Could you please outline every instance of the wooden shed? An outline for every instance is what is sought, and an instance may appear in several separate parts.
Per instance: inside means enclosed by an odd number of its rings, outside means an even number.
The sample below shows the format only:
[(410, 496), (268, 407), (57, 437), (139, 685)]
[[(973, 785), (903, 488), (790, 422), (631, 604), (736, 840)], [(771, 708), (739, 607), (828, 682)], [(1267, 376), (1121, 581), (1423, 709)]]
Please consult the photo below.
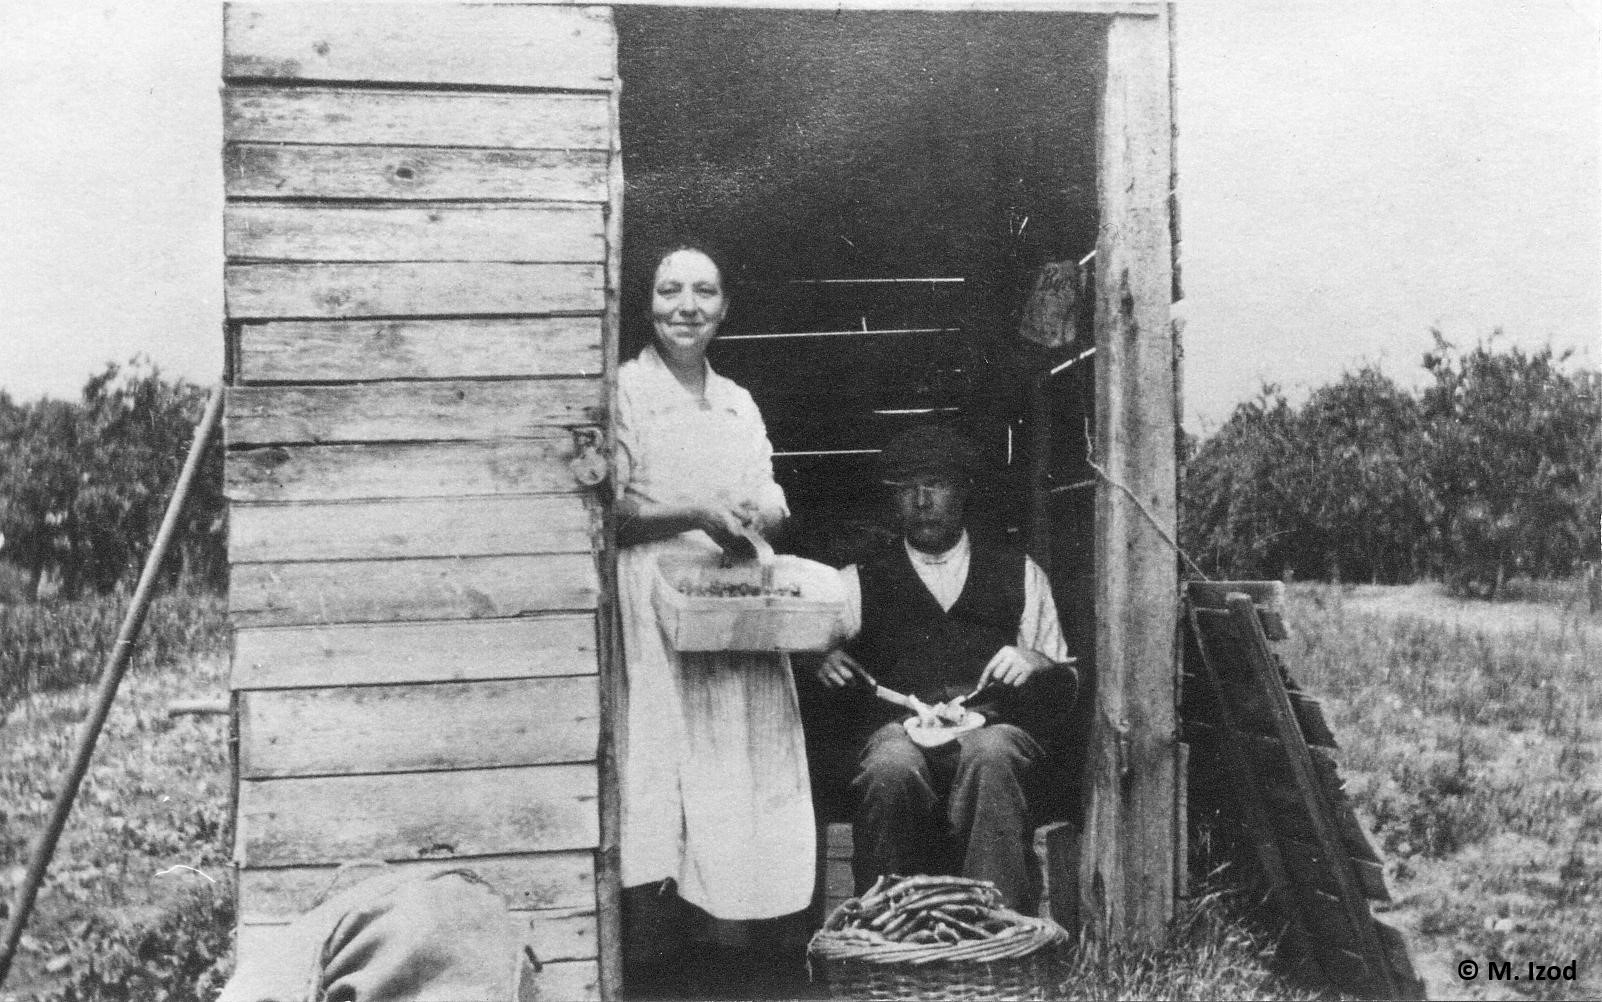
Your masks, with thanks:
[[(228, 3), (225, 22), (227, 461), (238, 783), (239, 951), (256, 950), (319, 894), (341, 862), (377, 858), (411, 868), (470, 866), (508, 897), (553, 999), (617, 995), (617, 805), (611, 741), (622, 673), (613, 614), (609, 409), (618, 362), (645, 340), (637, 303), (653, 244), (692, 231), (723, 246), (735, 303), (712, 363), (753, 391), (776, 447), (776, 470), (797, 514), (796, 547), (820, 555), (868, 518), (859, 489), (875, 451), (907, 422), (954, 416), (975, 431), (999, 471), (995, 529), (1029, 542), (1095, 665), (1081, 863), (1082, 917), (1114, 938), (1153, 938), (1171, 912), (1182, 854), (1175, 726), (1176, 559), (1158, 529), (1175, 524), (1176, 359), (1168, 312), (1175, 288), (1169, 7), (1160, 3), (1025, 2), (876, 10), (874, 4), (373, 3)], [(1087, 327), (1042, 344), (1017, 337), (1034, 280), (1054, 261), (1086, 277)]]

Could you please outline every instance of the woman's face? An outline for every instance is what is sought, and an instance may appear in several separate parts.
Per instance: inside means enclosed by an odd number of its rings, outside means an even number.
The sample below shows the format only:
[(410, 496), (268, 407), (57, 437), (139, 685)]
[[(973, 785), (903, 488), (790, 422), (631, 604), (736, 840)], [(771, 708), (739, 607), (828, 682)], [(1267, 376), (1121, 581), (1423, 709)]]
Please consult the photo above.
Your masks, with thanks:
[(728, 310), (718, 267), (705, 253), (683, 248), (670, 254), (660, 262), (655, 273), (651, 307), (656, 339), (659, 349), (680, 358), (702, 357)]

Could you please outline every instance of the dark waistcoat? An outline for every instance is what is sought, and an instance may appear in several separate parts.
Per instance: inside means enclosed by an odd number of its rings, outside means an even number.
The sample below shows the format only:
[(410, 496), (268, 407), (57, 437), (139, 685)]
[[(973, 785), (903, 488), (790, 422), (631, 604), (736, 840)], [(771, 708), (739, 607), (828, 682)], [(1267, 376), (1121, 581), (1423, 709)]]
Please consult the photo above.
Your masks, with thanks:
[(1020, 550), (980, 543), (971, 536), (969, 570), (963, 591), (949, 610), (944, 610), (920, 579), (900, 541), (859, 566), (863, 626), (851, 650), (854, 655), (882, 685), (934, 703), (971, 691), (987, 663), (1001, 647), (1015, 643), (1024, 606), (1024, 555)]

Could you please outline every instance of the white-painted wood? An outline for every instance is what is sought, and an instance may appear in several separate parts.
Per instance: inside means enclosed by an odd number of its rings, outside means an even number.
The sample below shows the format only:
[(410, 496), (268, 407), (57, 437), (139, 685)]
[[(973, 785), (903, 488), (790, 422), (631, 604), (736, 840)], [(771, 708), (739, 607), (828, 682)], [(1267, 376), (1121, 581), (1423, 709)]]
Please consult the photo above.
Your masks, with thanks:
[(592, 610), (597, 602), (597, 583), (593, 558), (588, 554), (541, 555), (375, 561), (308, 562), (234, 565), (230, 571), (229, 616), (235, 627), (282, 625), (513, 617), (542, 612)]
[(501, 149), (606, 150), (610, 126), (605, 95), (391, 91), (311, 87), (294, 89), (240, 86), (223, 90), (224, 137), (229, 142), (480, 147)]
[(589, 7), (547, 7), (518, 4), (483, 6), (456, 3), (410, 2), (369, 6), (320, 2), (234, 2), (224, 7), (224, 76), (286, 80), (481, 85), (575, 90), (607, 88), (613, 75), (615, 39), (605, 9)]
[(471, 440), (536, 437), (549, 434), (550, 426), (592, 425), (603, 422), (601, 381), (596, 378), (566, 378), (549, 380), (398, 382), (327, 386), (236, 387), (229, 389), (225, 433), (229, 447), (306, 443)]
[(402, 860), (444, 855), (489, 855), (593, 848), (596, 840), (596, 779), (594, 766), (585, 764), (383, 775), (247, 780), (240, 782), (236, 847), (240, 864), (248, 867), (336, 863), (360, 859)]
[(338, 686), (572, 675), (596, 672), (595, 625), (591, 614), (560, 614), (509, 619), (236, 629), (230, 687), (241, 690), (315, 686)]
[(503, 200), (605, 202), (607, 153), (600, 150), (521, 150), (382, 145), (283, 145), (271, 143), (232, 142), (225, 145), (224, 166), (225, 194), (230, 198), (284, 198), (423, 200)]
[(234, 264), (225, 267), (225, 298), (228, 315), (231, 319), (569, 313), (598, 313), (602, 307), (602, 278), (599, 266), (580, 264), (476, 262), (270, 263)]
[(390, 379), (445, 379), (581, 375), (598, 376), (602, 369), (601, 324), (599, 317), (540, 317), (511, 319), (487, 318), (440, 320), (287, 321), (241, 324), (238, 340), (239, 381), (244, 384), (333, 381), (376, 381)]
[(244, 692), (240, 698), (240, 777), (248, 779), (535, 765), (594, 760), (598, 730), (598, 693), (594, 674), (568, 677)]
[(597, 262), (604, 259), (603, 222), (599, 205), (516, 205), (494, 206), (449, 204), (319, 205), (269, 203), (229, 204), (224, 213), (224, 249), (230, 259), (326, 262), (447, 261), (480, 262)]

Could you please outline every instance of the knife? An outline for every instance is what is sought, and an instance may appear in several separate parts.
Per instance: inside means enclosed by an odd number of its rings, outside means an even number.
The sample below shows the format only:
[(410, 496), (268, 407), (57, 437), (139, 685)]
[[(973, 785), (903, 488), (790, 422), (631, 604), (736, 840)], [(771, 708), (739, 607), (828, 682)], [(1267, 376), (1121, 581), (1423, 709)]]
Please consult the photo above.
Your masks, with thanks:
[(920, 719), (931, 717), (933, 712), (931, 707), (914, 697), (903, 694), (882, 686), (864, 669), (853, 661), (845, 661), (846, 667), (871, 693), (880, 699), (912, 711), (918, 715)]

